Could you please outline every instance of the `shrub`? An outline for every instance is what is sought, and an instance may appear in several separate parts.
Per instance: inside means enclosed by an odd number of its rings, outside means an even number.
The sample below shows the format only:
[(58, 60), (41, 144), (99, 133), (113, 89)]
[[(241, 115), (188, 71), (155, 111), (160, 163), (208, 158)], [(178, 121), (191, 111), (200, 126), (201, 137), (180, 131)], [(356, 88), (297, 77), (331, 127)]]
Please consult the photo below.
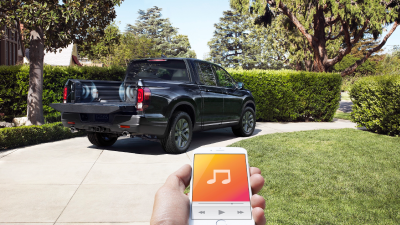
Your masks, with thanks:
[[(122, 81), (125, 76), (125, 68), (123, 67), (71, 67), (64, 67), (50, 66), (44, 66), (43, 99), (43, 104), (44, 114), (55, 112), (49, 105), (51, 103), (61, 102), (62, 98), (62, 89), (68, 79), (102, 80), (111, 80)], [(5, 113), (5, 120), (9, 121), (18, 116), (26, 115), (27, 103), (27, 98), (29, 83), (29, 66), (23, 65), (25, 66), (0, 66), (0, 113)]]
[(270, 70), (228, 70), (234, 79), (245, 84), (245, 88), (251, 91), (255, 99), (257, 107), (257, 118), (266, 121), (307, 121), (311, 119), (315, 121), (331, 121), (335, 113), (339, 106), (340, 92), (340, 88), (342, 79), (339, 74), (307, 72), (301, 71), (282, 70), (278, 71)]
[(61, 122), (61, 112), (52, 112), (54, 113), (50, 113), (46, 115), (44, 115), (44, 120), (46, 124), (50, 123)]
[(0, 149), (7, 149), (19, 147), (36, 144), (59, 140), (75, 137), (86, 135), (86, 132), (82, 131), (75, 133), (71, 133), (69, 129), (63, 126), (61, 122), (56, 122), (58, 123), (47, 124), (40, 126), (25, 126), (8, 128), (4, 128), (0, 129)]
[(390, 135), (400, 135), (400, 74), (396, 75), (390, 75), (367, 77), (359, 80), (353, 85), (350, 91), (350, 97), (354, 105), (351, 113), (352, 121), (357, 123), (360, 126), (364, 126), (369, 130), (378, 133), (382, 133)]

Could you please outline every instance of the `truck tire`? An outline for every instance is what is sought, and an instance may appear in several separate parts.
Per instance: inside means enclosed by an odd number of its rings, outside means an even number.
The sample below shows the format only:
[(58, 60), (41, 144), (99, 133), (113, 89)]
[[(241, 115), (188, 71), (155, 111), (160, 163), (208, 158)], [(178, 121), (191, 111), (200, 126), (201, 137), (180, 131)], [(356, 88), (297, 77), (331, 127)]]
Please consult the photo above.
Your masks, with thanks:
[(185, 112), (179, 111), (173, 114), (169, 128), (165, 137), (160, 139), (161, 144), (165, 152), (175, 154), (185, 153), (189, 147), (191, 143), (192, 137), (192, 122), (190, 116)]
[(238, 125), (232, 127), (232, 130), (235, 135), (239, 137), (247, 137), (252, 135), (255, 129), (256, 123), (256, 119), (254, 110), (250, 107), (246, 107), (243, 111)]
[(113, 137), (108, 134), (92, 132), (87, 132), (87, 136), (90, 142), (94, 145), (100, 147), (106, 147), (111, 146), (117, 141), (118, 137)]

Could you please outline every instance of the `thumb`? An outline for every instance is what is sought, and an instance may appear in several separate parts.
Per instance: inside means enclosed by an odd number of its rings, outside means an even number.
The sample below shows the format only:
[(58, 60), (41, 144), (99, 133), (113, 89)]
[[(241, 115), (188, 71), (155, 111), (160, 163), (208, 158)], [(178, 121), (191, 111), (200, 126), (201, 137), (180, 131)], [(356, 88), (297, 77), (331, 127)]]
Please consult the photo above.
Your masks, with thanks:
[(166, 187), (172, 189), (177, 189), (183, 193), (186, 187), (189, 185), (191, 177), (191, 173), (192, 169), (190, 165), (188, 164), (186, 164), (183, 166), (175, 172), (168, 177), (164, 185), (164, 187)]

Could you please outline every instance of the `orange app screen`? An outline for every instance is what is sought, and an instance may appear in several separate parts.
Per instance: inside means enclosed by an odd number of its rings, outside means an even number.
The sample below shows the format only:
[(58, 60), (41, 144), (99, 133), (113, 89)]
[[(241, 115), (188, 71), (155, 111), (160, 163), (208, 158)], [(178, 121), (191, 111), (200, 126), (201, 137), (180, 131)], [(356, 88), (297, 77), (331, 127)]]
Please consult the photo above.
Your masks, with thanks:
[(231, 202), (238, 201), (250, 201), (249, 196), (247, 173), (246, 159), (244, 154), (195, 154), (194, 160), (193, 183), (193, 201), (218, 201), (216, 202), (225, 201)]

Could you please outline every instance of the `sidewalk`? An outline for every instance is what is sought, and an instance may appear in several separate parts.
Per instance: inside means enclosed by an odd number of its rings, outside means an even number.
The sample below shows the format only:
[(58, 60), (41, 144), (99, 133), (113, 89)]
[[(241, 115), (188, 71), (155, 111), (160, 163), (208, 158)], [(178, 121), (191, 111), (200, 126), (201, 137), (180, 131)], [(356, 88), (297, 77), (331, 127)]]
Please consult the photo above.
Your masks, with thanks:
[[(136, 138), (122, 138), (112, 147), (100, 149), (90, 144), (86, 137), (81, 137), (60, 141), (21, 148), (0, 153), (0, 224), (11, 223), (15, 225), (19, 223), (28, 224), (93, 224), (125, 224), (140, 225), (149, 224), (155, 193), (169, 175), (185, 164), (191, 162), (192, 150), (198, 147), (223, 147), (243, 139), (235, 137), (229, 128), (195, 133), (190, 151), (184, 154), (176, 155), (165, 154), (158, 143), (146, 141)], [(338, 120), (331, 123), (257, 123), (255, 135), (261, 135), (282, 132), (323, 129), (355, 128), (355, 124), (344, 120)]]

